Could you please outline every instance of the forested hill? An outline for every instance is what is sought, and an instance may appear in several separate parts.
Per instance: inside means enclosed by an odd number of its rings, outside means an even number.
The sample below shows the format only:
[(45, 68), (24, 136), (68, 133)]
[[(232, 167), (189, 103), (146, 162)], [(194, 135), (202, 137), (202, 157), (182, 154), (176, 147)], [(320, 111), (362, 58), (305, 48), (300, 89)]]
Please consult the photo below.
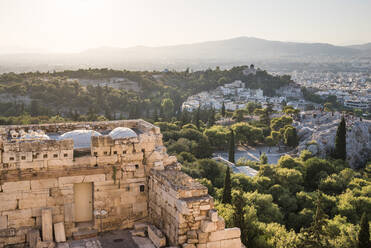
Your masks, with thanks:
[(220, 85), (238, 80), (247, 81), (250, 88), (263, 88), (265, 95), (273, 95), (275, 89), (293, 82), (289, 76), (273, 76), (262, 70), (258, 70), (256, 75), (245, 76), (242, 72), (247, 66), (239, 66), (228, 70), (212, 69), (192, 72), (188, 70), (182, 71), (150, 72), (102, 69), (94, 69), (45, 73), (38, 72), (17, 74), (9, 73), (0, 75), (0, 116), (6, 117), (23, 115), (40, 116), (53, 116), (57, 115), (79, 121), (82, 115), (87, 115), (83, 118), (96, 119), (96, 116), (101, 115), (108, 119), (127, 118), (143, 118), (151, 116), (154, 112), (161, 111), (161, 101), (165, 98), (172, 98), (174, 105), (174, 113), (178, 110), (185, 99), (191, 95), (206, 90), (211, 90)]

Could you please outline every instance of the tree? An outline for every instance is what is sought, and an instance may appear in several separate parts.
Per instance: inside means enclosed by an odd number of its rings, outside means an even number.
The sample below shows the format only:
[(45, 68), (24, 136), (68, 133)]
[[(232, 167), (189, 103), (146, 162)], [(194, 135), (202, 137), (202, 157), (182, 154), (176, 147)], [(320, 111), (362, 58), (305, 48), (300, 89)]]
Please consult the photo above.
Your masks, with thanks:
[(244, 115), (246, 111), (247, 110), (242, 109), (238, 109), (234, 111), (232, 118), (236, 120), (238, 122), (242, 122), (244, 119)]
[(345, 160), (346, 158), (346, 125), (345, 121), (344, 116), (343, 116), (338, 126), (338, 128), (336, 134), (335, 143), (334, 158), (339, 159)]
[(264, 151), (260, 157), (260, 163), (263, 164), (267, 164), (268, 162), (268, 158), (265, 152)]
[(164, 98), (161, 103), (161, 107), (163, 111), (164, 116), (168, 121), (171, 118), (174, 112), (174, 105), (173, 101), (169, 98)]
[(154, 122), (158, 122), (159, 120), (157, 108), (156, 107), (153, 113), (153, 120)]
[(234, 136), (234, 132), (231, 128), (230, 132), (229, 147), (229, 161), (233, 163), (235, 163), (235, 143)]
[(232, 199), (231, 192), (231, 182), (230, 173), (230, 169), (228, 166), (227, 169), (225, 177), (223, 192), (222, 201), (225, 205), (226, 203), (231, 204)]
[(321, 192), (318, 191), (318, 196), (315, 204), (316, 210), (311, 226), (309, 228), (305, 228), (301, 233), (302, 234), (301, 239), (301, 243), (298, 247), (309, 248), (329, 248), (331, 247), (328, 240), (329, 239), (327, 229), (327, 225), (326, 216), (323, 211), (321, 206), (323, 197)]
[(223, 100), (221, 111), (222, 116), (225, 117), (226, 112), (225, 105), (224, 101)]
[(246, 234), (245, 231), (246, 227), (245, 222), (245, 213), (244, 208), (246, 204), (245, 198), (244, 198), (242, 190), (238, 190), (233, 192), (233, 206), (235, 211), (234, 212), (233, 221), (235, 226), (240, 228), (241, 229), (241, 233), (244, 235)]
[(369, 228), (369, 224), (367, 216), (368, 215), (364, 212), (362, 215), (360, 224), (360, 228), (358, 238), (358, 248), (367, 248), (371, 247), (370, 236)]
[(194, 119), (194, 124), (196, 125), (197, 129), (200, 129), (200, 106), (199, 106), (195, 114)]
[(285, 144), (291, 147), (296, 147), (298, 144), (298, 139), (297, 132), (295, 128), (291, 126), (290, 126), (286, 128), (284, 132), (284, 140)]
[(208, 120), (208, 126), (210, 127), (214, 125), (215, 123), (215, 112), (214, 108), (211, 108)]

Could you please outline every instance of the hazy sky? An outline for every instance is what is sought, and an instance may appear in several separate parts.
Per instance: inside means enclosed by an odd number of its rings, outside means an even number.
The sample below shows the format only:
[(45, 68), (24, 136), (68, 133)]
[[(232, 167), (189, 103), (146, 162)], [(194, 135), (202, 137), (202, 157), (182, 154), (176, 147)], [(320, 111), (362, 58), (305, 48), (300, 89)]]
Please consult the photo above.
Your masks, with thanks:
[(140, 45), (153, 46), (170, 45), (203, 41), (225, 39), (241, 36), (246, 36), (285, 41), (322, 42), (337, 44), (363, 43), (371, 42), (371, 0), (233, 0), (101, 0), (0, 0), (0, 50), (11, 52), (18, 51), (22, 49), (61, 52), (74, 52), (96, 47), (107, 46), (126, 47)]

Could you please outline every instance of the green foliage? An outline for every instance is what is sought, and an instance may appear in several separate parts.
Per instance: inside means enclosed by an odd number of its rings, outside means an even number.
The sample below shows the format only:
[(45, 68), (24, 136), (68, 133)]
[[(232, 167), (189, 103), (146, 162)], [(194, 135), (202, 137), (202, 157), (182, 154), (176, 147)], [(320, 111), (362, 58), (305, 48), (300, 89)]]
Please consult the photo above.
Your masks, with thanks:
[(225, 150), (228, 146), (229, 134), (230, 131), (226, 127), (222, 126), (213, 126), (209, 128), (204, 130), (204, 135), (207, 136), (210, 142), (211, 146), (215, 149)]
[(289, 127), (285, 129), (284, 134), (284, 141), (286, 145), (292, 147), (296, 147), (298, 145), (299, 141), (297, 134), (297, 132), (295, 128), (293, 127)]
[(307, 228), (303, 229), (299, 238), (300, 239), (299, 243), (299, 247), (308, 248), (326, 248), (331, 246), (328, 240), (328, 234), (326, 216), (323, 212), (321, 204), (322, 197), (319, 192), (316, 202), (316, 209), (312, 224)]
[(268, 162), (268, 158), (265, 152), (263, 152), (260, 157), (260, 163), (263, 164), (267, 164)]
[(264, 141), (264, 139), (263, 132), (261, 128), (257, 128), (247, 123), (241, 122), (232, 125), (232, 130), (234, 130), (236, 134), (236, 138), (238, 143), (245, 144), (255, 144)]
[(228, 160), (233, 163), (235, 163), (235, 145), (234, 132), (231, 128), (230, 132), (229, 145), (229, 147)]
[(345, 121), (344, 116), (343, 116), (339, 124), (336, 134), (335, 143), (334, 158), (345, 160), (346, 158), (346, 125)]
[(317, 189), (319, 184), (322, 179), (324, 179), (331, 174), (335, 172), (335, 170), (331, 163), (325, 160), (317, 158), (310, 158), (304, 162), (304, 184), (307, 190), (309, 191), (313, 191)]
[(232, 202), (231, 187), (230, 169), (228, 166), (227, 168), (224, 183), (223, 192), (222, 203), (226, 204), (230, 204)]
[(270, 125), (272, 130), (277, 131), (278, 131), (282, 128), (283, 128), (287, 125), (291, 125), (293, 121), (292, 117), (284, 115), (284, 116), (277, 118), (273, 118)]
[(358, 236), (358, 248), (367, 248), (371, 247), (370, 234), (369, 226), (369, 222), (366, 214), (364, 213), (363, 213), (361, 218), (360, 229)]
[(314, 156), (312, 154), (309, 150), (302, 150), (302, 152), (300, 154), (300, 159), (303, 161), (305, 161)]

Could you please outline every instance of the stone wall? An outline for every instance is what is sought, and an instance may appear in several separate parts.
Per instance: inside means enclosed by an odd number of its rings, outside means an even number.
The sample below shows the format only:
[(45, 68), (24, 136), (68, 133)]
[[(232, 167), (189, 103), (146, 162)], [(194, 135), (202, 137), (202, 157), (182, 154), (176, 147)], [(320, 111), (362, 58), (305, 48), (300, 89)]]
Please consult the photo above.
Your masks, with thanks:
[(189, 248), (222, 248), (226, 247), (231, 248), (241, 248), (240, 232), (240, 228), (225, 228), (225, 223), (223, 218), (219, 216), (214, 208), (213, 198), (207, 194), (207, 188), (203, 186), (176, 168), (168, 168), (164, 170), (152, 170), (149, 185), (149, 213), (150, 221), (165, 233), (168, 239), (168, 245), (178, 245)]
[[(51, 212), (52, 224), (64, 227), (67, 238), (80, 231), (81, 225), (76, 220), (76, 207), (74, 185), (82, 183), (92, 183), (92, 206), (93, 212), (92, 221), (82, 227), (100, 232), (133, 227), (135, 222), (149, 221), (163, 231), (167, 238), (168, 244), (186, 247), (232, 247), (241, 247), (239, 229), (225, 229), (224, 221), (213, 209), (213, 198), (207, 194), (207, 188), (180, 171), (176, 158), (167, 155), (159, 128), (141, 120), (128, 121), (101, 122), (91, 123), (75, 123), (17, 126), (2, 126), (0, 130), (0, 247), (9, 244), (25, 243), (27, 234), (42, 228), (42, 212)], [(18, 130), (42, 130), (46, 132), (59, 132), (80, 129), (84, 127), (105, 133), (119, 126), (132, 127), (138, 137), (114, 139), (106, 135), (92, 137), (91, 147), (83, 151), (75, 149), (72, 140), (57, 141), (53, 140), (17, 141), (9, 139), (9, 134)]]

